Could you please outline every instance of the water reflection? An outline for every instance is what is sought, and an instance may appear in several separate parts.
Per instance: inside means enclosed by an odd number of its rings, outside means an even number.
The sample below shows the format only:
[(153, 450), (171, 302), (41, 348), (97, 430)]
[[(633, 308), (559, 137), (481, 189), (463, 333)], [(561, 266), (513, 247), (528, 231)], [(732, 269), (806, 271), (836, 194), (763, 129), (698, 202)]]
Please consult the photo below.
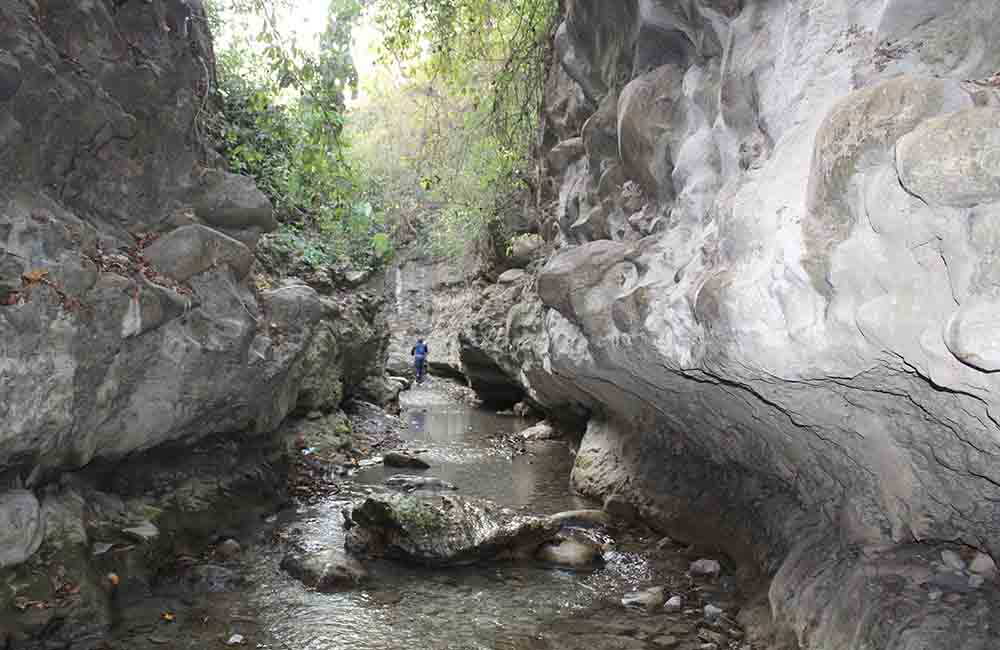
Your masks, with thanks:
[[(250, 598), (263, 614), (267, 627), (290, 648), (333, 650), (393, 650), (400, 649), (483, 650), (495, 648), (499, 634), (507, 635), (552, 616), (588, 606), (602, 594), (619, 592), (646, 572), (625, 557), (590, 575), (525, 566), (499, 566), (442, 570), (431, 570), (379, 562), (371, 565), (372, 580), (364, 590), (328, 595), (309, 592), (277, 569), (279, 549), (273, 549), (257, 562)], [(497, 442), (498, 432), (513, 433), (529, 423), (451, 404), (430, 404), (405, 411), (410, 448), (427, 450), (420, 455), (433, 466), (425, 474), (453, 482), (464, 496), (487, 497), (500, 503), (540, 514), (594, 506), (571, 494), (567, 483), (573, 460), (564, 444), (532, 445), (528, 454), (513, 454), (510, 448)], [(343, 545), (340, 511), (347, 501), (334, 500), (297, 516), (294, 525), (319, 547)], [(360, 473), (354, 490), (362, 495), (365, 484), (380, 484), (397, 469), (374, 467)]]

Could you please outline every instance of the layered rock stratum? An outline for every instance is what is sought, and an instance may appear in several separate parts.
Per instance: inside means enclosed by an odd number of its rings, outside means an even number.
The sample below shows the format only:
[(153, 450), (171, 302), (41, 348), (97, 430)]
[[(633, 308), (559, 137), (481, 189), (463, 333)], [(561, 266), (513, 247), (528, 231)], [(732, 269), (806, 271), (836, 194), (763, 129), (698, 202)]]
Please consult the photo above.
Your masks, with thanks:
[(590, 418), (574, 473), (574, 484), (587, 494), (622, 494), (668, 531), (717, 545), (770, 580), (769, 609), (777, 627), (803, 648), (984, 648), (996, 645), (997, 585), (940, 592), (940, 545), (962, 543), (967, 554), (1000, 555), (1000, 379), (1000, 268), (996, 260), (1000, 231), (1000, 7), (993, 1), (906, 1), (570, 0), (555, 39), (557, 54), (547, 89), (540, 231), (554, 250), (537, 276), (494, 288), (463, 333), (466, 348), (490, 358), (551, 413), (580, 413)]

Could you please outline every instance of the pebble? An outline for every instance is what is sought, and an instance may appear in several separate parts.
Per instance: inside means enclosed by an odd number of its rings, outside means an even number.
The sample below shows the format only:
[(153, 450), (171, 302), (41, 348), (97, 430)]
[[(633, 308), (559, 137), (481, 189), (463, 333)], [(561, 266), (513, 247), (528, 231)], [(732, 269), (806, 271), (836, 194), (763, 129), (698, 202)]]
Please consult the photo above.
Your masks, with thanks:
[(138, 542), (150, 542), (159, 536), (159, 532), (157, 527), (149, 521), (143, 521), (138, 525), (133, 527), (127, 528), (122, 531), (125, 535)]
[(390, 467), (421, 469), (427, 469), (431, 466), (427, 462), (410, 454), (399, 452), (388, 452), (383, 457), (383, 465)]
[(970, 587), (977, 589), (982, 586), (985, 582), (985, 578), (981, 575), (972, 575), (969, 579), (969, 583)]
[(636, 607), (651, 610), (662, 606), (665, 601), (664, 587), (655, 587), (645, 590), (626, 594), (621, 600), (622, 605), (626, 607)]
[(241, 545), (236, 540), (229, 538), (219, 544), (215, 550), (220, 557), (228, 559), (237, 556), (241, 551)]
[(673, 596), (665, 603), (664, 608), (667, 612), (674, 613), (681, 611), (683, 607), (683, 598), (680, 596)]
[(943, 592), (936, 590), (930, 592), (928, 596), (930, 601), (939, 601), (943, 594)]
[(718, 561), (709, 559), (701, 559), (692, 562), (689, 569), (689, 573), (693, 576), (698, 576), (713, 577), (718, 576), (721, 572), (721, 566)]
[(226, 645), (233, 646), (238, 645), (242, 645), (245, 641), (244, 637), (239, 634), (234, 634), (226, 641)]
[(966, 567), (965, 563), (961, 558), (957, 552), (950, 550), (945, 550), (941, 552), (941, 558), (945, 565), (955, 570), (964, 571)]
[(699, 646), (698, 650), (719, 650), (719, 646), (714, 643), (706, 643)]
[(997, 567), (993, 559), (988, 555), (979, 551), (970, 564), (969, 569), (972, 573), (984, 575), (996, 575), (997, 571)]
[(723, 610), (720, 608), (711, 604), (707, 604), (704, 609), (704, 615), (707, 620), (714, 620), (718, 618), (723, 614)]
[(113, 544), (108, 543), (104, 542), (95, 542), (93, 545), (93, 555), (98, 556), (108, 552), (113, 548)]
[(720, 646), (725, 643), (726, 639), (724, 634), (713, 630), (702, 628), (698, 633), (699, 639), (703, 641), (703, 642), (715, 644)]
[(652, 643), (657, 646), (665, 648), (673, 648), (677, 646), (681, 643), (680, 639), (672, 635), (665, 635), (652, 639)]

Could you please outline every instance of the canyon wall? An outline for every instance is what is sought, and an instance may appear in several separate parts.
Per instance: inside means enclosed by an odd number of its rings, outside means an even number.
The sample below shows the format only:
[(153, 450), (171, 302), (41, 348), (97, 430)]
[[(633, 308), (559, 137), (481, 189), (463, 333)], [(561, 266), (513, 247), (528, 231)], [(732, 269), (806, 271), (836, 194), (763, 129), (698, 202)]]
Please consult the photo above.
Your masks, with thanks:
[(0, 396), (0, 487), (40, 485), (58, 472), (101, 459), (115, 459), (168, 442), (230, 432), (255, 434), (272, 431), (292, 410), (337, 409), (346, 389), (382, 378), (387, 342), (378, 296), (322, 295), (300, 281), (266, 278), (255, 272), (254, 250), (260, 235), (277, 227), (269, 201), (247, 178), (228, 173), (208, 139), (206, 124), (214, 108), (215, 62), (204, 10), (197, 0), (42, 2), (16, 0), (0, 3)]
[[(992, 0), (629, 0), (567, 0), (546, 93), (541, 233), (555, 249), (540, 272), (494, 297), (495, 305), (466, 327), (465, 347), (487, 357), (554, 414), (571, 409), (591, 417), (574, 472), (576, 488), (594, 495), (625, 495), (666, 530), (697, 541), (713, 541), (769, 581), (772, 619), (803, 648), (988, 648), (1000, 643), (994, 619), (1000, 605), (992, 560), (1000, 552), (1000, 263), (1000, 6)], [(950, 544), (986, 569), (984, 579), (940, 562)]]

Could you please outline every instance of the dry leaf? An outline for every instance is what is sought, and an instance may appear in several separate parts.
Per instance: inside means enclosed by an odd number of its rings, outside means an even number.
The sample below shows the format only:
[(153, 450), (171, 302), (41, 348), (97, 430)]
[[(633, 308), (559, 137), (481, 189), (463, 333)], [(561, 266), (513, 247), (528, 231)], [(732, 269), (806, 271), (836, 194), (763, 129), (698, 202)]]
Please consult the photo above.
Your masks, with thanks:
[(48, 271), (43, 269), (37, 269), (27, 272), (22, 275), (22, 280), (28, 284), (34, 284), (42, 281), (48, 275)]

